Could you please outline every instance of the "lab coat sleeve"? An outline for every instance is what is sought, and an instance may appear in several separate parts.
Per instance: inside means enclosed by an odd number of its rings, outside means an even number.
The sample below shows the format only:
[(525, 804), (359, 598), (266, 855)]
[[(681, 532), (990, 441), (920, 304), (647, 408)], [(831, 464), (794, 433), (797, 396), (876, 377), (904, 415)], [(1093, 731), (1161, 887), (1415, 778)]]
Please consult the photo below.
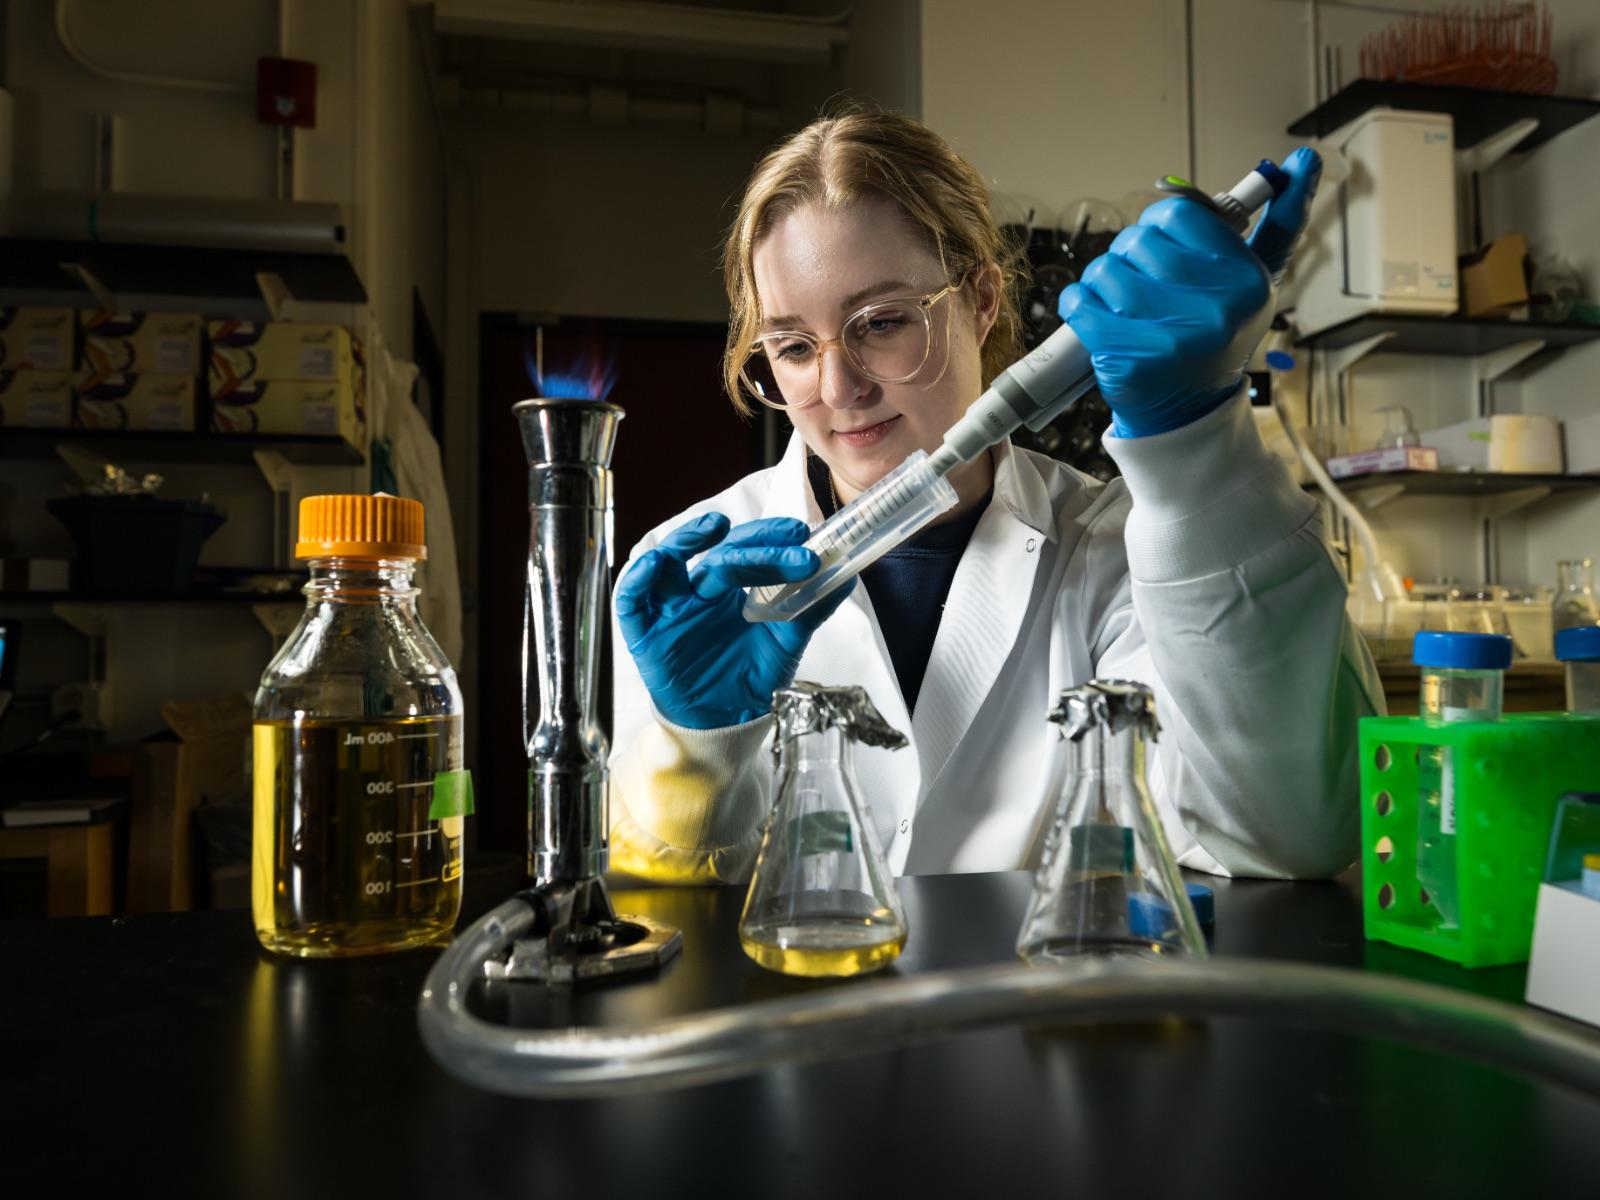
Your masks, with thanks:
[(1230, 875), (1318, 878), (1336, 874), (1356, 858), (1359, 832), (1357, 720), (1383, 710), (1382, 691), (1369, 652), (1345, 614), (1346, 584), (1323, 538), (1319, 508), (1262, 443), (1242, 393), (1201, 419), (1175, 431), (1144, 438), (1104, 438), (1133, 499), (1123, 532), (1129, 579), (1116, 601), (1088, 622), (1098, 675), (1139, 678), (1155, 688), (1160, 732), (1151, 773), (1152, 789), (1180, 864)]
[(674, 725), (657, 711), (613, 619), (614, 728), (610, 796), (610, 858), (612, 871), (657, 883), (696, 884), (745, 881), (751, 876), (769, 804), (770, 766), (764, 747), (769, 743), (774, 723), (770, 715), (736, 726), (706, 731)]

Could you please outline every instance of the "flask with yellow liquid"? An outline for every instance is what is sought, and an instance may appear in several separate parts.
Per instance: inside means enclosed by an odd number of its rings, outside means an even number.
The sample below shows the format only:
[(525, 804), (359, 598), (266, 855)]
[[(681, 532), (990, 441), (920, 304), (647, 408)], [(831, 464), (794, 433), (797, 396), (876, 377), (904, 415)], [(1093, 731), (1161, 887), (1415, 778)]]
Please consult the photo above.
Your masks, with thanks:
[(462, 898), (462, 825), (471, 808), (470, 778), (462, 768), (462, 701), (454, 670), (417, 615), (413, 570), (426, 554), (421, 503), (381, 494), (313, 496), (302, 500), (296, 556), (310, 565), (306, 612), (262, 676), (254, 707), (252, 896), (256, 931), (264, 948), (304, 958), (368, 954), (448, 941)]
[(852, 763), (855, 742), (901, 749), (907, 740), (885, 722), (861, 687), (828, 687), (798, 681), (774, 695), (773, 709), (777, 724), (775, 796), (739, 926), (741, 947), (761, 967), (796, 976), (848, 976), (882, 968), (900, 955), (908, 936), (906, 917), (861, 794)]

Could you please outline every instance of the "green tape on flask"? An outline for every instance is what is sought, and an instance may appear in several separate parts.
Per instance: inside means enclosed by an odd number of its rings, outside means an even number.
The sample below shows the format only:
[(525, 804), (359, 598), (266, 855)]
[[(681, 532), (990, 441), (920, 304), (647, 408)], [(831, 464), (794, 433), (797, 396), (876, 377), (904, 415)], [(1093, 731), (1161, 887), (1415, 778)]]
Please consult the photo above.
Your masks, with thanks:
[(470, 769), (456, 769), (435, 774), (428, 818), (434, 820), (472, 815), (475, 810), (473, 786)]
[(1104, 824), (1083, 824), (1070, 829), (1069, 856), (1069, 870), (1080, 871), (1128, 873), (1133, 870), (1133, 844), (1132, 829), (1123, 826)]
[(789, 837), (795, 855), (804, 856), (828, 853), (850, 852), (853, 848), (852, 822), (848, 813), (837, 811), (801, 814), (790, 822)]

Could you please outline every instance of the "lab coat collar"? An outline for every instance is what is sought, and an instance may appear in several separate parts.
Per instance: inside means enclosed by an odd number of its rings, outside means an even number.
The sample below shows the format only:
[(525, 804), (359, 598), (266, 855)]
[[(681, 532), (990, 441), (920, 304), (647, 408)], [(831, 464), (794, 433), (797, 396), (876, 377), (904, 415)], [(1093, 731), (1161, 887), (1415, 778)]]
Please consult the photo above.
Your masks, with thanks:
[(805, 466), (807, 450), (802, 437), (796, 431), (791, 436), (784, 454), (777, 465), (761, 511), (762, 518), (790, 517), (799, 519), (814, 527), (822, 520), (821, 510), (812, 494)]
[(1054, 513), (1048, 487), (1038, 467), (1030, 456), (1018, 453), (1007, 439), (993, 448), (995, 472), (995, 501), (1005, 507), (1015, 519), (1048, 541), (1054, 542), (1057, 538)]
[[(915, 803), (920, 803), (974, 722), (1018, 636), (1029, 604), (1043, 544), (1058, 540), (1048, 484), (1032, 458), (1003, 442), (995, 448), (994, 498), (978, 523), (953, 582), (926, 671), (914, 717), (906, 709), (867, 591), (860, 585), (820, 632), (807, 655), (821, 668), (863, 681), (885, 718), (898, 729), (910, 729), (918, 763)], [(795, 433), (775, 474), (761, 515), (797, 517), (814, 525), (822, 518), (805, 470), (805, 442)], [(872, 646), (877, 654), (862, 654), (864, 646)]]

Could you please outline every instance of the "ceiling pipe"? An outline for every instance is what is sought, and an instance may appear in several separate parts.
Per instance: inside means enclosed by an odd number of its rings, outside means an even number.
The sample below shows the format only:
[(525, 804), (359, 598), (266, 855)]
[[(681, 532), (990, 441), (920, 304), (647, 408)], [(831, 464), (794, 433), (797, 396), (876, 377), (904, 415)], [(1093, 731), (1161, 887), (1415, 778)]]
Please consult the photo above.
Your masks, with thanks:
[(835, 47), (849, 42), (847, 23), (851, 10), (823, 20), (671, 4), (575, 3), (558, 0), (438, 0), (434, 9), (435, 29), (440, 33), (485, 38), (740, 59), (746, 61), (800, 65), (827, 65)]
[(771, 132), (783, 128), (784, 120), (780, 109), (747, 106), (741, 97), (724, 93), (706, 93), (699, 97), (674, 99), (640, 96), (619, 85), (592, 83), (583, 89), (563, 90), (528, 88), (463, 88), (460, 96), (463, 108), (549, 114), (585, 118), (598, 127), (621, 128), (636, 124), (667, 124), (698, 128), (711, 135), (737, 135), (749, 131)]

